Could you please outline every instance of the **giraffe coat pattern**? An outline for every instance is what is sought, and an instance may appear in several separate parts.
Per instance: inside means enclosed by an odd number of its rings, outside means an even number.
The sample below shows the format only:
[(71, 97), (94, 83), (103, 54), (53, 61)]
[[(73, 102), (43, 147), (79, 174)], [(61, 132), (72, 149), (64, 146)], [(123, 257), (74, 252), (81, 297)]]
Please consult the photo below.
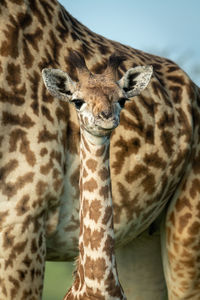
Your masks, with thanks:
[[(112, 205), (111, 190), (109, 174), (109, 162), (108, 157), (109, 145), (108, 141), (98, 145), (89, 142), (86, 137), (81, 143), (81, 172), (80, 191), (81, 195), (80, 214), (79, 258), (78, 256), (77, 269), (75, 276), (74, 283), (66, 295), (64, 299), (68, 300), (77, 299), (126, 299), (120, 285), (118, 277), (114, 252), (114, 241), (113, 220)], [(96, 152), (101, 152), (102, 156), (96, 156)], [(84, 134), (82, 133), (82, 139), (84, 139)]]
[[(199, 203), (200, 145), (200, 90), (177, 65), (168, 59), (157, 57), (107, 39), (92, 32), (67, 13), (63, 7), (54, 0), (1, 0), (0, 5), (0, 118), (1, 122), (0, 139), (0, 254), (0, 300), (21, 299), (41, 300), (45, 260), (72, 260), (77, 256), (79, 227), (79, 153), (80, 131), (75, 109), (68, 104), (56, 101), (47, 91), (42, 81), (41, 72), (43, 68), (58, 68), (68, 72), (73, 80), (77, 80), (77, 74), (69, 60), (69, 52), (72, 48), (83, 54), (90, 70), (94, 73), (102, 73), (106, 66), (107, 58), (117, 50), (128, 58), (121, 65), (118, 72), (118, 79), (130, 68), (142, 65), (152, 65), (154, 73), (150, 83), (143, 93), (132, 101), (126, 103), (120, 117), (120, 124), (111, 136), (110, 155), (112, 190), (114, 207), (115, 243), (119, 251), (119, 277), (128, 299), (130, 294), (132, 299), (164, 299), (166, 291), (165, 286), (166, 281), (169, 299), (199, 299), (200, 290), (199, 281), (200, 268), (199, 257), (199, 215), (200, 207)], [(146, 256), (141, 254), (148, 250), (151, 255), (148, 264), (143, 265)], [(123, 281), (127, 273), (126, 268), (130, 269), (131, 282), (127, 280)], [(150, 265), (158, 256), (160, 264)], [(148, 288), (144, 289), (140, 282), (145, 282)], [(162, 219), (161, 234), (159, 234), (160, 220)], [(159, 244), (162, 239), (162, 258)], [(157, 287), (157, 277), (160, 281)], [(123, 253), (127, 253), (126, 260)]]

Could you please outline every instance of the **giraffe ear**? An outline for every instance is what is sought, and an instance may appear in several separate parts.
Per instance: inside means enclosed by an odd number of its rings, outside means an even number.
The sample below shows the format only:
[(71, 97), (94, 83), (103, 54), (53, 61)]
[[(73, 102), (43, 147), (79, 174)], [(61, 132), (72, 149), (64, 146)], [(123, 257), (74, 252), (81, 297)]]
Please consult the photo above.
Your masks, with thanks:
[(76, 84), (70, 77), (67, 73), (62, 71), (58, 69), (48, 69), (46, 68), (42, 70), (42, 74), (43, 80), (45, 85), (48, 90), (53, 96), (65, 101), (69, 101), (71, 98), (73, 93), (75, 92)]
[(151, 77), (153, 73), (153, 69), (152, 66), (137, 66), (139, 67), (132, 68), (127, 71), (124, 75), (118, 82), (119, 86), (124, 90), (128, 98), (139, 95), (147, 86), (150, 81)]

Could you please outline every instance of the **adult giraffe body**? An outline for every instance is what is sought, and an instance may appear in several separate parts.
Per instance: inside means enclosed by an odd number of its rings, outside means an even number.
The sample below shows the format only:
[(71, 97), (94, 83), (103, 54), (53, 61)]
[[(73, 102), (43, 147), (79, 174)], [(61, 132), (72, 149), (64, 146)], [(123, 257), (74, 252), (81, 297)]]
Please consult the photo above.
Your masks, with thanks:
[[(73, 260), (77, 253), (79, 223), (78, 221), (79, 129), (75, 110), (66, 104), (55, 101), (47, 92), (42, 82), (41, 71), (44, 67), (60, 68), (68, 72), (72, 78), (76, 79), (76, 74), (68, 59), (68, 54), (71, 49), (77, 50), (83, 54), (91, 71), (95, 73), (103, 70), (107, 57), (116, 50), (126, 55), (127, 59), (121, 66), (121, 73), (131, 67), (139, 65), (153, 65), (154, 75), (148, 87), (141, 96), (126, 105), (121, 115), (120, 125), (113, 134), (111, 141), (111, 171), (116, 233), (116, 245), (122, 247), (118, 254), (119, 275), (128, 299), (164, 299), (165, 287), (160, 254), (159, 220), (163, 219), (162, 234), (162, 255), (169, 299), (199, 299), (200, 290), (199, 281), (200, 267), (199, 263), (200, 217), (199, 193), (200, 153), (200, 104), (199, 89), (178, 66), (171, 61), (142, 52), (106, 39), (92, 32), (72, 17), (54, 0), (1, 0), (0, 5), (0, 116), (1, 123), (0, 138), (0, 255), (0, 299), (41, 299), (45, 258), (52, 260)], [(158, 218), (162, 211), (162, 217)]]

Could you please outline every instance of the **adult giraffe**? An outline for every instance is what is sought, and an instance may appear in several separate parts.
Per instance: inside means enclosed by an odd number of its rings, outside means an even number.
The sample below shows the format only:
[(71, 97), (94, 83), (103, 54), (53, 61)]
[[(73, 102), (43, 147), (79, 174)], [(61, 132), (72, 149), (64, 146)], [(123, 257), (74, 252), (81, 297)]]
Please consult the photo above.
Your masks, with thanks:
[[(199, 251), (200, 231), (199, 177), (200, 169), (200, 96), (199, 89), (177, 65), (166, 59), (154, 56), (108, 40), (92, 32), (72, 17), (54, 0), (0, 0), (0, 102), (1, 106), (0, 157), (0, 225), (1, 229), (0, 246), (0, 299), (41, 299), (45, 258), (51, 260), (72, 260), (77, 254), (79, 224), (78, 223), (79, 127), (74, 109), (65, 104), (54, 100), (47, 92), (42, 82), (41, 71), (44, 67), (60, 68), (68, 72), (72, 78), (76, 80), (76, 74), (68, 59), (68, 54), (71, 49), (77, 50), (83, 54), (91, 71), (95, 73), (103, 71), (108, 56), (116, 50), (127, 56), (127, 60), (121, 65), (120, 74), (132, 66), (153, 64), (154, 75), (149, 86), (140, 97), (126, 105), (121, 115), (120, 125), (113, 134), (111, 141), (111, 171), (116, 233), (116, 244), (122, 248), (118, 253), (118, 262), (120, 279), (128, 299), (164, 299), (166, 279), (169, 299), (199, 299), (200, 289), (199, 281), (200, 267)], [(159, 227), (162, 219), (162, 258), (164, 267), (165, 281), (162, 272)]]

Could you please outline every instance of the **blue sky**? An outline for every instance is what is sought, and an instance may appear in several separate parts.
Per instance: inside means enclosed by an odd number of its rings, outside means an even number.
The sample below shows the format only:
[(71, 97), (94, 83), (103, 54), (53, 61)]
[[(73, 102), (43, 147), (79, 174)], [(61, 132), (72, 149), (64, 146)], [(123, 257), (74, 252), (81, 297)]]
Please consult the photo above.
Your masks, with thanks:
[(196, 82), (200, 84), (200, 19), (199, 15), (200, 9), (200, 0), (141, 0), (143, 1), (130, 0), (59, 0), (71, 14), (84, 24), (94, 31), (109, 38), (131, 46), (135, 48), (164, 56), (167, 56), (176, 61), (185, 69)]

